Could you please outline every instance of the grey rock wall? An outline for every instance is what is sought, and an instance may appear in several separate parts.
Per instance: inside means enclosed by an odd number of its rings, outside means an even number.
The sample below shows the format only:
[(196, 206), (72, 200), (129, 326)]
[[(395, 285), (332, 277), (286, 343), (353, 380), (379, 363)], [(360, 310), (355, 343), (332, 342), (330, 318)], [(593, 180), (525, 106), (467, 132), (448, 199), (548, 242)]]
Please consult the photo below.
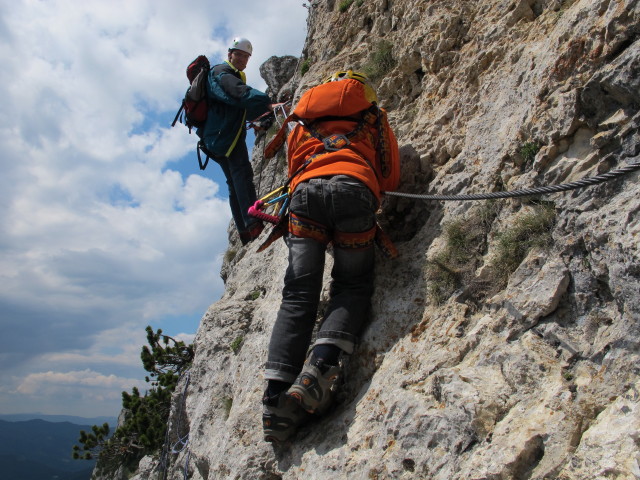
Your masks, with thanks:
[[(371, 320), (349, 365), (340, 404), (329, 415), (302, 429), (291, 444), (276, 448), (262, 441), (260, 397), (264, 386), (262, 365), (278, 307), (287, 251), (280, 240), (265, 252), (256, 254), (257, 242), (241, 248), (232, 233), (223, 272), (226, 294), (205, 313), (195, 341), (197, 351), (185, 398), (176, 393), (172, 435), (189, 433), (188, 448), (173, 456), (168, 478), (183, 479), (185, 464), (191, 479), (389, 479), (394, 478), (465, 479), (640, 479), (640, 198), (637, 173), (588, 188), (541, 197), (483, 202), (431, 202), (402, 198), (387, 198), (382, 215), (402, 254), (392, 262), (379, 256)], [(525, 188), (565, 183), (640, 161), (639, 125), (640, 121), (640, 6), (633, 0), (478, 0), (473, 2), (446, 0), (367, 0), (354, 2), (342, 13), (338, 1), (310, 1), (307, 40), (302, 55), (311, 68), (304, 76), (270, 82), (272, 91), (297, 85), (296, 96), (335, 69), (366, 67), (382, 41), (390, 42), (396, 65), (376, 82), (382, 106), (386, 107), (402, 148), (404, 192), (461, 194)], [(499, 246), (506, 232), (543, 205), (554, 213), (549, 241), (528, 251), (505, 279), (496, 278), (494, 266), (506, 256)], [(433, 296), (443, 278), (434, 268), (450, 244), (450, 225), (478, 225), (462, 249), (472, 254), (453, 272), (458, 281), (442, 299)], [(268, 164), (254, 151), (262, 191), (283, 175), (284, 159), (282, 155)], [(525, 144), (536, 145), (535, 155), (523, 154)], [(280, 69), (264, 66), (274, 80)], [(179, 415), (185, 415), (181, 433), (176, 431)]]

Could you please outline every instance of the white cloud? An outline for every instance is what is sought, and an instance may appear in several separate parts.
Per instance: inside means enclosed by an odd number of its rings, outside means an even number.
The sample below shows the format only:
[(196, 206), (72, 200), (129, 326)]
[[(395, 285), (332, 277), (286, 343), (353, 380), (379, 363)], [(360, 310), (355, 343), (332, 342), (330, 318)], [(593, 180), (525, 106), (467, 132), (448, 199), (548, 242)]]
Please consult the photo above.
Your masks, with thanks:
[(111, 390), (116, 389), (123, 390), (128, 390), (140, 383), (138, 379), (123, 378), (112, 375), (103, 375), (88, 369), (80, 371), (58, 372), (51, 371), (35, 373), (30, 374), (21, 381), (17, 388), (18, 392), (23, 394), (49, 396), (65, 391), (70, 387), (78, 387), (82, 389), (90, 389)]
[[(0, 96), (3, 106), (0, 116), (0, 315), (0, 361), (3, 365), (2, 407), (16, 413), (25, 407), (61, 413), (91, 412), (91, 407), (72, 401), (72, 395), (38, 409), (37, 401), (44, 388), (82, 389), (82, 396), (99, 395), (105, 403), (95, 402), (94, 414), (117, 414), (100, 410), (111, 404), (117, 410), (121, 387), (140, 373), (139, 351), (144, 341), (144, 325), (200, 315), (221, 295), (223, 286), (218, 274), (221, 255), (227, 247), (226, 229), (230, 219), (225, 186), (214, 164), (202, 175), (194, 174), (196, 137), (181, 126), (169, 127), (186, 86), (185, 66), (201, 52), (215, 62), (224, 58), (228, 43), (235, 34), (251, 38), (255, 49), (247, 71), (250, 85), (265, 88), (257, 70), (270, 55), (300, 54), (304, 37), (306, 11), (298, 1), (265, 2), (254, 0), (215, 5), (208, 1), (177, 2), (166, 0), (73, 1), (69, 0), (36, 1), (24, 0), (0, 5)], [(194, 335), (177, 323), (164, 331), (190, 340)], [(95, 378), (100, 378), (109, 394), (89, 391)], [(89, 366), (91, 370), (77, 370), (77, 365)]]
[(174, 337), (177, 341), (181, 341), (188, 345), (192, 343), (195, 337), (195, 334), (180, 333), (174, 336)]
[(7, 392), (7, 388), (0, 388), (0, 399), (7, 394), (24, 398), (23, 408), (34, 408), (45, 414), (56, 414), (62, 411), (60, 405), (68, 405), (73, 406), (73, 410), (67, 410), (70, 414), (82, 416), (93, 416), (95, 411), (105, 410), (109, 411), (111, 405), (119, 402), (123, 391), (131, 391), (134, 386), (144, 393), (148, 384), (141, 380), (113, 375), (104, 375), (86, 368), (85, 370), (60, 372), (50, 371), (33, 373), (20, 380), (15, 392)]

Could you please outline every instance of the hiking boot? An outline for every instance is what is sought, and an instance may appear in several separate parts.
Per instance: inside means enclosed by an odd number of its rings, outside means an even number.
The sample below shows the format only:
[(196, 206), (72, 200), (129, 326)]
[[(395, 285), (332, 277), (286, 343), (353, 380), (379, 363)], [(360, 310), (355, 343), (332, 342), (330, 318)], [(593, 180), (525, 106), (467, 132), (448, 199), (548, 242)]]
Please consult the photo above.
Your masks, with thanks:
[(268, 442), (275, 443), (283, 442), (293, 436), (299, 426), (305, 423), (311, 416), (283, 392), (273, 397), (265, 395), (263, 399), (263, 413), (262, 420), (263, 424), (264, 440)]
[(246, 245), (255, 239), (258, 238), (264, 229), (264, 224), (261, 222), (257, 222), (252, 225), (248, 231), (240, 232), (239, 234), (242, 245)]
[(330, 406), (337, 386), (337, 382), (340, 376), (341, 368), (339, 365), (325, 365), (322, 359), (315, 359), (312, 354), (309, 359), (305, 364), (301, 372), (293, 384), (287, 392), (288, 396), (293, 399), (306, 411), (313, 414), (323, 414)]

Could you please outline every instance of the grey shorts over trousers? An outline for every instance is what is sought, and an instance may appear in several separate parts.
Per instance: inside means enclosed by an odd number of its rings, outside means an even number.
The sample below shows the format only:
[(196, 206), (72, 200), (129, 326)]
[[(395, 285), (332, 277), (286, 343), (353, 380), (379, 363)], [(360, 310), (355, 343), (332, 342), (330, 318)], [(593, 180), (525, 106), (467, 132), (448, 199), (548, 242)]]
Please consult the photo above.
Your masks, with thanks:
[[(327, 241), (299, 236), (289, 233), (285, 239), (289, 249), (289, 264), (285, 275), (282, 301), (272, 333), (265, 370), (265, 379), (293, 383), (302, 369), (311, 340), (316, 320), (322, 284)], [(316, 344), (333, 344), (348, 354), (352, 353), (357, 339), (369, 315), (374, 277), (374, 249), (373, 240), (366, 245), (353, 246), (334, 241), (334, 261), (329, 303), (317, 334)], [(290, 212), (327, 235), (330, 241), (341, 233), (357, 233), (370, 231), (375, 225), (375, 214), (378, 204), (377, 199), (367, 186), (355, 179), (344, 175), (311, 179), (298, 185), (291, 198)]]

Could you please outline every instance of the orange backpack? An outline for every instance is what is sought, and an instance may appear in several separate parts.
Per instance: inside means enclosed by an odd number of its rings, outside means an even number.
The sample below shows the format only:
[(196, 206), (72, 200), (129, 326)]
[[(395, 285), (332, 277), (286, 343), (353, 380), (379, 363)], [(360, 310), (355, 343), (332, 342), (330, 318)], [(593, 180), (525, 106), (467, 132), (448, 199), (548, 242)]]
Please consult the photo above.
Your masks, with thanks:
[[(364, 85), (356, 80), (348, 79), (335, 82), (324, 83), (308, 90), (304, 93), (293, 112), (287, 117), (280, 130), (265, 149), (265, 158), (272, 158), (284, 143), (288, 123), (294, 121), (298, 123), (289, 136), (289, 182), (294, 189), (297, 182), (292, 176), (300, 175), (300, 179), (304, 178), (304, 171), (310, 163), (323, 154), (337, 151), (349, 147), (349, 154), (365, 162), (373, 172), (377, 181), (377, 189), (369, 186), (378, 196), (380, 191), (394, 190), (398, 186), (399, 176), (399, 157), (396, 139), (388, 124), (386, 111), (366, 99)], [(320, 130), (327, 131), (333, 122), (345, 122), (358, 122), (354, 129), (346, 133), (327, 133), (323, 135)], [(307, 155), (312, 150), (313, 155)]]

